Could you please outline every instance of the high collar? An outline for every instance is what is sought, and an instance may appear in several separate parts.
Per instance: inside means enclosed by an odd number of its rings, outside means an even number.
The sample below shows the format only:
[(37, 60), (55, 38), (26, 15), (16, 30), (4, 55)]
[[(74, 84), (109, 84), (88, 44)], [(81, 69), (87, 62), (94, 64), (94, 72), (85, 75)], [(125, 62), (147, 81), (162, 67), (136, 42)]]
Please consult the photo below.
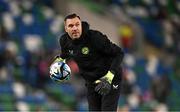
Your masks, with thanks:
[(82, 21), (82, 36), (85, 36), (86, 35), (88, 30), (89, 30), (89, 25), (86, 21)]

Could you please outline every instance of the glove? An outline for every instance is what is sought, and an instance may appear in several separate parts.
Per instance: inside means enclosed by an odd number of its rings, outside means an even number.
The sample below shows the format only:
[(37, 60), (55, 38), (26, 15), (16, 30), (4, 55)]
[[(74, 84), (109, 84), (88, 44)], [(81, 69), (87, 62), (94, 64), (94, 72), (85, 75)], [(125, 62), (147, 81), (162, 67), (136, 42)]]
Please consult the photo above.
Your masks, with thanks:
[(53, 63), (56, 62), (62, 61), (62, 62), (66, 63), (66, 60), (61, 58), (60, 56), (56, 56)]
[(111, 84), (114, 77), (114, 75), (111, 71), (107, 71), (109, 72), (104, 76), (98, 80), (94, 81), (96, 82), (94, 83), (98, 85), (95, 87), (95, 91), (99, 93), (97, 94), (105, 95), (109, 93), (111, 89)]

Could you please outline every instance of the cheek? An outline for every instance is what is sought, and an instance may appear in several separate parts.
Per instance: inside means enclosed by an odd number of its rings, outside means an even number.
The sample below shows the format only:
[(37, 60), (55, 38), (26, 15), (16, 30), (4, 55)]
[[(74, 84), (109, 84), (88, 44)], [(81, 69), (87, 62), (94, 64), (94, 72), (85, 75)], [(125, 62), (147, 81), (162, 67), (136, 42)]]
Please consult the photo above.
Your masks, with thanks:
[(70, 31), (70, 29), (66, 27), (65, 26), (65, 31), (68, 32)]
[(69, 33), (72, 31), (69, 29), (65, 29), (66, 32)]
[(82, 28), (80, 26), (79, 30), (82, 34)]

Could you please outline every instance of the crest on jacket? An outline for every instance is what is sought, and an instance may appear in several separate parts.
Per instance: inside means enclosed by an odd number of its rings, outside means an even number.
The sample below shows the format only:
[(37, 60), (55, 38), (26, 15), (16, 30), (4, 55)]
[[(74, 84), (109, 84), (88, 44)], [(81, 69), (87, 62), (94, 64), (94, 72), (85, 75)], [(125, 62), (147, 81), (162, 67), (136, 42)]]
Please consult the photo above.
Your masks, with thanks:
[(89, 48), (87, 47), (83, 47), (81, 50), (82, 54), (87, 55), (85, 54), (89, 54)]

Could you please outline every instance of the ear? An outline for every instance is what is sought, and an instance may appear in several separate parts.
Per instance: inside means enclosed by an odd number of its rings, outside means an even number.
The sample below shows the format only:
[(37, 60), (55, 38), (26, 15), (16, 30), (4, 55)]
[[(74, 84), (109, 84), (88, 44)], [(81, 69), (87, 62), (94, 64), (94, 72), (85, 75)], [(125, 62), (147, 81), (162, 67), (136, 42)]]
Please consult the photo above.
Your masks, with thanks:
[(64, 28), (65, 32), (67, 32), (67, 27), (65, 25)]
[(67, 32), (67, 28), (65, 22), (64, 23), (64, 28), (65, 32)]

